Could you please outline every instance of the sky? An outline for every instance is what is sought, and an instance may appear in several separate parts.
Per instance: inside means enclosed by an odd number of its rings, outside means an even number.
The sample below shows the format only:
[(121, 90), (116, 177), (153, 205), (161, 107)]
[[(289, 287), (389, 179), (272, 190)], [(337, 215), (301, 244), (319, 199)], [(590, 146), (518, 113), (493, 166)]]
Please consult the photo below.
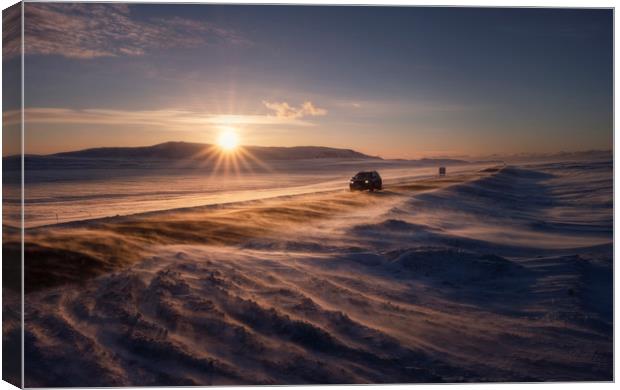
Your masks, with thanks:
[[(25, 3), (25, 152), (43, 154), (101, 146), (143, 146), (169, 141), (214, 143), (220, 133), (234, 131), (244, 145), (281, 146), (313, 145), (348, 148), (387, 158), (407, 158), (571, 151), (612, 148), (613, 128), (613, 18), (611, 10), (547, 9), (293, 6)], [(5, 40), (4, 64), (19, 63), (19, 44)], [(4, 101), (4, 123), (17, 123), (19, 104)]]

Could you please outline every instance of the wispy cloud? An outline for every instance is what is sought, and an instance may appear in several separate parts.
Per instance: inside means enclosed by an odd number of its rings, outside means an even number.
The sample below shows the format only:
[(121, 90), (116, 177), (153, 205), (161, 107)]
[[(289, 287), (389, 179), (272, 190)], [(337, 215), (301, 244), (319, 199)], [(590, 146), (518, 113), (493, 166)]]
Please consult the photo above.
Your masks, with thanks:
[[(168, 130), (195, 130), (201, 126), (311, 126), (314, 124), (295, 118), (280, 117), (269, 115), (245, 115), (207, 114), (195, 111), (166, 109), (156, 110), (142, 110), (134, 111), (124, 110), (90, 109), (44, 108), (26, 108), (25, 113), (25, 124), (72, 124), (122, 126), (146, 126), (164, 128)], [(8, 125), (19, 123), (20, 117), (19, 110), (3, 112), (3, 122)]]
[(263, 101), (263, 104), (270, 110), (274, 111), (276, 117), (281, 118), (302, 118), (308, 116), (323, 116), (327, 115), (327, 110), (320, 108), (316, 107), (312, 102), (308, 101), (305, 102), (298, 107), (291, 106), (286, 102), (275, 102)]
[(2, 51), (3, 59), (10, 58), (20, 54), (21, 46), (21, 9), (20, 2), (4, 10), (2, 14), (2, 29), (3, 27), (2, 36), (3, 46)]
[(100, 57), (123, 56), (140, 56), (157, 49), (178, 48), (192, 48), (220, 42), (231, 44), (249, 44), (248, 40), (236, 32), (207, 22), (177, 17), (165, 18), (152, 18), (147, 20), (132, 18), (131, 8), (126, 4), (44, 3), (26, 3), (25, 8), (25, 54), (59, 55), (71, 58), (87, 59)]

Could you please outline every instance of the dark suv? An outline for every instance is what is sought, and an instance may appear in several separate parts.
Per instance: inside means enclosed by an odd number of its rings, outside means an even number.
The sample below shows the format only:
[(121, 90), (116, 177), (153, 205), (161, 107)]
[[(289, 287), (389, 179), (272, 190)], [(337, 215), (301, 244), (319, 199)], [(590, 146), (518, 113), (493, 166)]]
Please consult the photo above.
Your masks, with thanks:
[(350, 180), (349, 185), (350, 190), (353, 191), (359, 190), (360, 191), (367, 190), (371, 191), (378, 190), (382, 190), (382, 180), (378, 172), (374, 171), (364, 171), (358, 173)]

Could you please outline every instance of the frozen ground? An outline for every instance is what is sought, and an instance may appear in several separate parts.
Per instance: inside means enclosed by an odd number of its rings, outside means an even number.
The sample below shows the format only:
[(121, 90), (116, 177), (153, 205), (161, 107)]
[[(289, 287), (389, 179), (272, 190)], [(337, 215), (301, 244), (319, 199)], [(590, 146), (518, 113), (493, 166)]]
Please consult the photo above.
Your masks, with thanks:
[[(550, 163), (468, 169), (445, 178), (392, 176), (382, 193), (351, 193), (341, 190), (308, 192), (215, 206), (199, 207), (29, 229), (26, 258), (26, 386), (76, 386), (344, 383), (612, 380), (612, 161)], [(16, 328), (4, 330), (10, 338), (20, 336)]]
[[(120, 163), (112, 167), (97, 168), (84, 163), (49, 169), (42, 164), (27, 168), (25, 176), (26, 227), (33, 227), (106, 217), (172, 209), (264, 199), (284, 195), (302, 194), (341, 189), (358, 170), (379, 170), (386, 179), (412, 177), (421, 178), (430, 177), (437, 172), (437, 163), (417, 161), (323, 159), (314, 160), (274, 161), (243, 166), (240, 162), (223, 164), (215, 171), (209, 166), (176, 166), (172, 163), (156, 163), (141, 162), (128, 167)], [(5, 185), (9, 191), (4, 198), (4, 221), (19, 221), (20, 203), (19, 191), (20, 181), (16, 180), (16, 185)], [(452, 173), (479, 167), (485, 164), (452, 164), (448, 167)]]

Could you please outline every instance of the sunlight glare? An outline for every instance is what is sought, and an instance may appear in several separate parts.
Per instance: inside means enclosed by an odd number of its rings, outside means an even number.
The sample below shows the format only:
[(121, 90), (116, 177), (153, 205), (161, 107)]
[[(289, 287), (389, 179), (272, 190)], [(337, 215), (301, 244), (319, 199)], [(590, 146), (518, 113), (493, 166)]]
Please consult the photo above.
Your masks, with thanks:
[(235, 149), (238, 145), (238, 139), (237, 135), (234, 130), (230, 129), (224, 129), (219, 135), (217, 143), (220, 148), (225, 151), (231, 151)]

